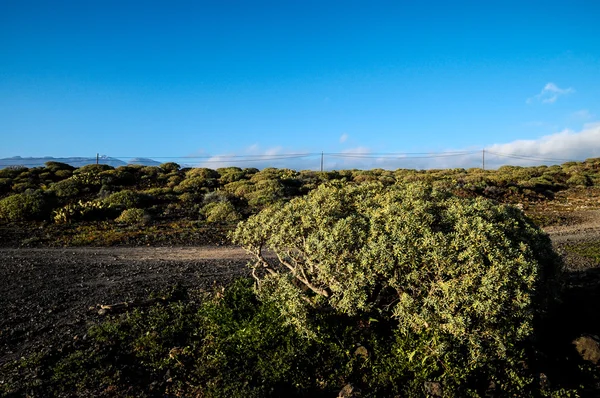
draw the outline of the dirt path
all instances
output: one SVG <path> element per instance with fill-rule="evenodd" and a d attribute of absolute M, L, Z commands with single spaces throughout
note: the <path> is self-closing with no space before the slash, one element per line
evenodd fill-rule
<path fill-rule="evenodd" d="M 176 284 L 190 288 L 209 289 L 216 285 L 225 284 L 236 278 L 250 275 L 246 264 L 250 258 L 242 248 L 226 246 L 222 247 L 192 247 L 86 248 L 0 249 L 0 310 L 0 364 L 12 359 L 18 358 L 31 349 L 38 350 L 68 341 L 85 332 L 88 323 L 97 320 L 99 316 L 93 309 L 96 305 L 146 299 L 150 293 L 168 289 Z"/>
<path fill-rule="evenodd" d="M 566 268 L 571 271 L 575 271 L 600 270 L 600 265 L 592 259 L 574 253 L 569 247 L 586 243 L 594 245 L 600 244 L 600 210 L 581 210 L 570 213 L 570 217 L 575 221 L 567 225 L 551 226 L 543 229 L 549 234 L 554 246 L 557 251 L 563 258 Z"/>
<path fill-rule="evenodd" d="M 558 244 L 570 241 L 585 241 L 591 239 L 596 239 L 600 238 L 600 210 L 581 210 L 579 211 L 574 211 L 571 216 L 578 222 L 569 225 L 551 226 L 544 228 L 544 229 L 550 236 L 555 244 Z"/>

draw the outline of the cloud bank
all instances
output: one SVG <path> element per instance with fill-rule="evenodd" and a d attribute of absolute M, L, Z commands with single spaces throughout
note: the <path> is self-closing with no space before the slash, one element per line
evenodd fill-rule
<path fill-rule="evenodd" d="M 581 161 L 589 158 L 600 157 L 600 122 L 585 125 L 580 131 L 566 130 L 531 140 L 518 140 L 506 143 L 493 144 L 485 148 L 485 169 L 494 169 L 504 165 L 516 165 L 525 166 L 558 164 L 570 161 Z M 366 146 L 359 146 L 336 153 L 325 153 L 323 157 L 324 170 L 361 169 L 371 169 L 378 168 L 394 170 L 401 168 L 414 169 L 465 168 L 482 167 L 484 162 L 482 149 L 472 148 L 417 154 L 402 154 L 376 153 Z M 234 166 L 243 168 L 250 167 L 261 169 L 268 167 L 287 168 L 298 170 L 320 170 L 321 153 L 300 153 L 281 147 L 274 147 L 263 149 L 255 145 L 245 149 L 243 155 L 219 155 L 197 160 L 194 164 L 189 163 L 185 166 L 216 168 Z"/>

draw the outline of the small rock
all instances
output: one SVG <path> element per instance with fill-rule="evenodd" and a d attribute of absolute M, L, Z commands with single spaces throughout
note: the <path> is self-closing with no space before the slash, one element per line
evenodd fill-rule
<path fill-rule="evenodd" d="M 442 397 L 443 393 L 442 384 L 439 382 L 430 381 L 426 381 L 424 384 L 425 391 L 428 397 Z"/>
<path fill-rule="evenodd" d="M 368 359 L 369 355 L 369 353 L 367 349 L 363 346 L 362 345 L 358 346 L 354 353 L 356 356 L 360 356 L 364 358 L 364 359 Z"/>
<path fill-rule="evenodd" d="M 600 362 L 600 342 L 598 338 L 594 336 L 581 336 L 572 342 L 582 359 L 591 362 L 597 366 Z"/>
<path fill-rule="evenodd" d="M 341 389 L 339 393 L 337 398 L 355 398 L 360 397 L 360 392 L 356 390 L 354 386 L 350 383 L 348 383 Z"/>

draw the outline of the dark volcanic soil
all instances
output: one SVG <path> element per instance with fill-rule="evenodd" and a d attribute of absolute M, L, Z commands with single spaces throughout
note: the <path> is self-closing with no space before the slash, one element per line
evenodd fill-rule
<path fill-rule="evenodd" d="M 33 350 L 48 349 L 82 336 L 89 323 L 98 319 L 97 305 L 147 299 L 150 293 L 163 291 L 177 284 L 190 288 L 209 289 L 215 284 L 225 284 L 238 277 L 249 275 L 246 265 L 249 258 L 242 249 L 233 247 L 161 248 L 136 248 L 0 249 L 0 365 L 20 357 Z"/>

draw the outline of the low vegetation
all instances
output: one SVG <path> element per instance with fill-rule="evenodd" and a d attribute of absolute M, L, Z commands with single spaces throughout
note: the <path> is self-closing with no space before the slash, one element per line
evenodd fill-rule
<path fill-rule="evenodd" d="M 226 397 L 334 396 L 343 389 L 365 397 L 398 396 L 578 396 L 599 380 L 598 368 L 582 362 L 554 360 L 547 343 L 554 309 L 560 304 L 563 265 L 539 225 L 556 223 L 557 217 L 545 217 L 553 207 L 568 208 L 580 198 L 599 196 L 600 158 L 582 162 L 546 167 L 503 167 L 498 170 L 387 170 L 314 172 L 283 169 L 183 169 L 171 162 L 158 167 L 89 165 L 78 169 L 52 162 L 44 168 L 0 170 L 0 221 L 7 230 L 42 230 L 17 240 L 22 246 L 56 242 L 61 245 L 160 244 L 178 242 L 208 242 L 208 235 L 241 245 L 254 255 L 253 278 L 210 292 L 187 291 L 176 287 L 159 295 L 155 305 L 110 316 L 90 328 L 84 337 L 61 347 L 38 352 L 1 368 L 9 376 L 0 386 L 0 393 L 11 396 L 181 396 Z M 586 257 L 599 255 L 594 248 L 572 247 Z"/>

